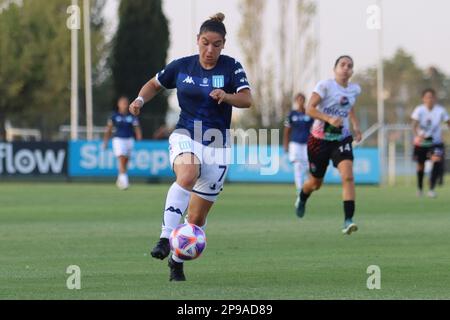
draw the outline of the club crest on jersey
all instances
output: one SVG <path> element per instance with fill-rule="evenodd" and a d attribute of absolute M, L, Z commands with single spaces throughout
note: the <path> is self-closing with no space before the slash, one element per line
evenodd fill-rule
<path fill-rule="evenodd" d="M 215 88 L 223 88 L 224 86 L 224 76 L 222 75 L 214 75 L 212 78 L 212 86 Z"/>
<path fill-rule="evenodd" d="M 341 97 L 340 101 L 340 105 L 343 106 L 348 105 L 349 103 L 349 99 L 347 97 L 343 96 L 344 97 Z"/>

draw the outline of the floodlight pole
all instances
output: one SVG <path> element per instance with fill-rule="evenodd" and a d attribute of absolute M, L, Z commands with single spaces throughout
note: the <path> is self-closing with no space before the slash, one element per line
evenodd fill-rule
<path fill-rule="evenodd" d="M 196 35 L 197 34 L 196 25 L 196 21 L 197 5 L 196 0 L 192 0 L 190 1 L 191 5 L 191 20 L 192 34 Z M 192 41 L 191 47 L 192 53 L 193 54 L 195 53 L 196 49 L 196 41 Z"/>
<path fill-rule="evenodd" d="M 90 16 L 90 0 L 84 0 L 83 2 L 84 6 L 83 10 L 84 16 L 84 36 L 85 58 L 85 86 L 86 108 L 86 128 L 87 140 L 93 140 L 93 109 L 92 86 L 92 69 L 91 46 L 91 39 Z"/>
<path fill-rule="evenodd" d="M 384 86 L 383 54 L 384 49 L 383 46 L 383 19 L 382 0 L 377 0 L 377 3 L 380 10 L 380 23 L 378 31 L 378 57 L 377 80 L 377 111 L 379 128 L 378 131 L 378 142 L 379 156 L 380 170 L 381 182 L 383 185 L 386 181 L 385 175 L 386 169 L 386 149 L 385 126 Z"/>
<path fill-rule="evenodd" d="M 71 115 L 70 119 L 71 127 L 71 140 L 78 140 L 78 113 L 79 109 L 78 90 L 78 28 L 72 28 L 71 31 Z M 72 5 L 78 7 L 78 0 L 72 0 Z"/>

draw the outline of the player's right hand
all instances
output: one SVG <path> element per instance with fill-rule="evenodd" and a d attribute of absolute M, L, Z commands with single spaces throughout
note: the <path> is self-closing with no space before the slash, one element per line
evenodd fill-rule
<path fill-rule="evenodd" d="M 344 119 L 340 118 L 331 117 L 330 119 L 329 117 L 328 123 L 333 126 L 337 128 L 339 128 L 343 126 L 343 120 Z"/>
<path fill-rule="evenodd" d="M 414 141 L 414 145 L 419 146 L 423 143 L 424 139 L 421 135 L 417 135 L 419 136 L 415 136 Z"/>
<path fill-rule="evenodd" d="M 138 100 L 134 100 L 129 107 L 129 110 L 132 115 L 137 116 L 140 114 L 141 109 L 143 105 L 142 101 Z"/>

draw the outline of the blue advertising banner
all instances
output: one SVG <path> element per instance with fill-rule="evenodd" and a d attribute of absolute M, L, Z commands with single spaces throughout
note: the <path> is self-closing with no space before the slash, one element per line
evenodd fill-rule
<path fill-rule="evenodd" d="M 232 153 L 233 163 L 230 167 L 227 180 L 231 182 L 256 182 L 279 183 L 294 183 L 293 167 L 288 159 L 288 155 L 281 149 L 260 148 L 256 146 L 248 146 L 244 147 L 234 147 Z M 72 177 L 112 177 L 117 175 L 117 159 L 114 155 L 111 146 L 104 150 L 101 141 L 88 142 L 84 141 L 77 141 L 69 143 L 68 175 Z M 129 176 L 156 178 L 167 178 L 174 177 L 170 164 L 168 149 L 169 145 L 167 141 L 143 141 L 136 142 L 129 165 Z M 376 184 L 380 182 L 380 177 L 378 151 L 376 148 L 357 148 L 353 150 L 355 155 L 354 167 L 355 181 L 360 184 Z M 340 183 L 340 177 L 338 171 L 330 165 L 325 178 L 325 183 Z M 277 154 L 272 155 L 273 151 Z"/>
<path fill-rule="evenodd" d="M 246 153 L 255 158 L 259 158 L 259 164 L 235 164 L 230 166 L 228 177 L 228 181 L 237 182 L 273 182 L 294 183 L 293 168 L 292 164 L 288 161 L 288 155 L 280 148 L 277 158 L 270 155 L 271 151 L 261 153 L 257 147 L 237 147 L 233 154 Z M 378 152 L 378 148 L 356 148 L 354 151 L 355 160 L 354 161 L 354 168 L 355 182 L 359 184 L 376 184 L 380 183 L 380 176 Z M 338 171 L 330 164 L 325 179 L 325 183 L 341 183 Z M 279 170 L 274 170 L 278 167 Z M 271 160 L 269 161 L 269 154 Z M 272 174 L 275 171 L 276 173 Z"/>
<path fill-rule="evenodd" d="M 95 141 L 91 142 L 83 141 L 74 141 L 69 143 L 69 176 L 74 177 L 103 177 L 116 176 L 118 168 L 117 159 L 114 155 L 110 143 L 107 149 L 103 150 L 101 141 Z M 140 141 L 135 143 L 134 149 L 129 164 L 129 175 L 140 177 L 152 177 L 161 178 L 174 176 L 170 164 L 168 149 L 169 145 L 167 141 Z"/>

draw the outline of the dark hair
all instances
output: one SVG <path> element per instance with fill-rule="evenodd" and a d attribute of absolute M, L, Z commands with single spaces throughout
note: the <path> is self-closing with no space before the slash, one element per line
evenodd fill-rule
<path fill-rule="evenodd" d="M 208 19 L 201 25 L 199 35 L 200 35 L 207 32 L 214 32 L 218 33 L 223 36 L 224 39 L 227 33 L 226 28 L 223 22 L 226 16 L 222 13 L 218 13 Z"/>
<path fill-rule="evenodd" d="M 431 93 L 435 98 L 436 96 L 436 91 L 432 88 L 425 88 L 427 89 L 423 90 L 422 95 L 422 99 L 427 93 Z"/>
<path fill-rule="evenodd" d="M 335 69 L 338 65 L 341 59 L 347 58 L 351 60 L 353 65 L 354 65 L 354 62 L 352 57 L 348 55 L 343 55 L 341 56 L 336 60 L 334 68 L 335 66 Z"/>
<path fill-rule="evenodd" d="M 301 97 L 302 99 L 306 101 L 306 96 L 302 93 L 297 93 L 295 96 L 295 100 L 296 100 Z"/>

